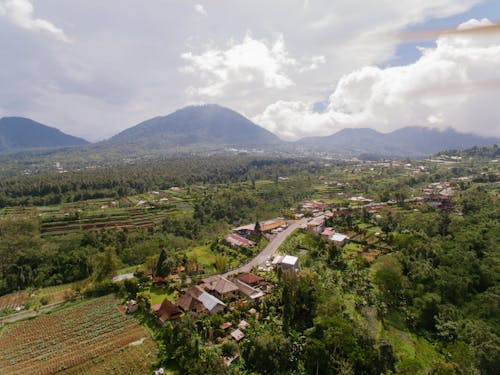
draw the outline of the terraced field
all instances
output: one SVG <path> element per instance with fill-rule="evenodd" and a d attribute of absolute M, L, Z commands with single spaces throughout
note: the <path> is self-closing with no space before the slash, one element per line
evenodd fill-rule
<path fill-rule="evenodd" d="M 151 367 L 157 356 L 157 348 L 146 329 L 133 318 L 124 314 L 119 308 L 118 302 L 114 297 L 108 296 L 84 302 L 78 305 L 50 314 L 4 327 L 0 339 L 0 374 L 51 374 L 59 372 L 76 374 L 81 373 L 104 374 L 117 373 L 144 374 L 151 373 Z"/>
<path fill-rule="evenodd" d="M 184 202 L 179 202 L 151 207 L 146 204 L 142 207 L 129 206 L 119 207 L 107 207 L 105 208 L 95 207 L 83 209 L 72 209 L 65 206 L 55 211 L 42 211 L 39 216 L 40 224 L 40 230 L 43 235 L 49 235 L 53 236 L 67 234 L 74 232 L 115 228 L 129 228 L 152 227 L 161 223 L 165 217 L 179 210 L 177 206 Z"/>

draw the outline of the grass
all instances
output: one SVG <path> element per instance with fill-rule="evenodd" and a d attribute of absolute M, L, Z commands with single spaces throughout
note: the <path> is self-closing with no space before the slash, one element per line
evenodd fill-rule
<path fill-rule="evenodd" d="M 392 345 L 397 360 L 396 365 L 396 373 L 403 373 L 426 374 L 430 373 L 435 363 L 441 361 L 441 356 L 434 348 L 430 342 L 425 339 L 407 331 L 400 330 L 390 325 L 386 325 L 382 330 L 381 337 L 389 341 Z"/>
<path fill-rule="evenodd" d="M 343 252 L 344 257 L 349 257 L 358 253 L 360 253 L 363 251 L 362 246 L 353 242 L 349 242 L 349 243 L 345 245 L 342 249 L 342 254 Z"/>
<path fill-rule="evenodd" d="M 137 265 L 125 267 L 115 271 L 115 274 L 118 275 L 129 273 L 133 273 L 137 271 L 136 270 L 140 269 L 143 267 L 142 263 L 141 265 Z"/>
<path fill-rule="evenodd" d="M 195 259 L 204 267 L 212 267 L 215 262 L 215 255 L 210 249 L 209 245 L 202 245 L 194 247 L 189 251 L 187 253 L 187 257 L 191 259 L 191 258 Z"/>
<path fill-rule="evenodd" d="M 174 301 L 175 300 L 177 296 L 175 292 L 170 292 L 169 294 L 166 290 L 166 289 L 151 287 L 150 290 L 150 300 L 151 306 L 152 306 L 156 304 L 162 303 L 165 298 L 167 298 L 172 301 Z"/>

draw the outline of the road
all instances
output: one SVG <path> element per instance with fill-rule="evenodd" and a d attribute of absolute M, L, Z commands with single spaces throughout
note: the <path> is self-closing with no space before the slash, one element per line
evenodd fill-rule
<path fill-rule="evenodd" d="M 308 223 L 305 218 L 293 223 L 289 225 L 289 227 L 282 232 L 277 234 L 259 254 L 251 260 L 245 264 L 237 268 L 222 274 L 222 276 L 227 277 L 235 274 L 242 273 L 250 272 L 253 268 L 261 264 L 265 263 L 267 257 L 272 256 L 278 249 L 290 234 L 291 234 L 302 224 Z"/>
<path fill-rule="evenodd" d="M 24 319 L 37 316 L 50 311 L 66 302 L 64 301 L 60 301 L 40 307 L 39 311 L 28 310 L 13 314 L 0 318 L 0 327 L 7 323 L 12 323 Z"/>

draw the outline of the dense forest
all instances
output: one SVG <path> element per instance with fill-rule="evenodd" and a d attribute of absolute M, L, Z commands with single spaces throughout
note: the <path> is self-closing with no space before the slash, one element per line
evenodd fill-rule
<path fill-rule="evenodd" d="M 175 186 L 188 186 L 192 184 L 203 184 L 232 183 L 240 181 L 253 181 L 266 178 L 275 179 L 279 176 L 306 171 L 315 172 L 318 168 L 318 163 L 314 162 L 310 163 L 293 159 L 279 159 L 240 157 L 231 158 L 227 157 L 199 158 L 193 157 L 132 165 L 75 172 L 11 178 L 0 180 L 0 207 L 13 206 L 37 206 L 79 201 L 98 198 L 115 198 L 142 193 L 148 190 L 165 189 Z"/>

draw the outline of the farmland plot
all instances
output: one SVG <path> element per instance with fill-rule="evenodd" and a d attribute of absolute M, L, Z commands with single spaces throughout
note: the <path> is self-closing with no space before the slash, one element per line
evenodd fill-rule
<path fill-rule="evenodd" d="M 108 296 L 82 303 L 58 312 L 8 326 L 4 328 L 0 337 L 0 374 L 51 374 L 59 372 L 70 373 L 126 373 L 143 374 L 151 372 L 151 364 L 156 360 L 157 348 L 146 329 L 139 325 L 134 318 L 124 315 L 118 308 L 118 304 L 115 298 Z"/>

